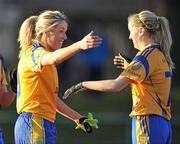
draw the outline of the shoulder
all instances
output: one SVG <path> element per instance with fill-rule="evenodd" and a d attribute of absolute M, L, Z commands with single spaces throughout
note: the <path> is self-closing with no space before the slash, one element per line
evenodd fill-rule
<path fill-rule="evenodd" d="M 163 54 L 161 50 L 160 49 L 160 48 L 153 46 L 155 47 L 151 47 L 147 48 L 144 50 L 138 53 L 136 56 L 141 57 L 142 57 L 148 61 L 148 60 L 153 59 L 155 61 L 159 59 L 161 57 L 163 57 Z"/>

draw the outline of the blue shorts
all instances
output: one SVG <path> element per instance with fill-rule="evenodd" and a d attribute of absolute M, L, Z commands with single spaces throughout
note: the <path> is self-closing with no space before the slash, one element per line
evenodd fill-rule
<path fill-rule="evenodd" d="M 1 127 L 0 130 L 0 144 L 4 144 L 3 135 Z"/>
<path fill-rule="evenodd" d="M 40 117 L 35 114 L 23 112 L 24 113 L 20 114 L 16 122 L 15 127 L 15 143 L 18 144 L 56 144 L 57 142 L 57 133 L 55 123 L 53 123 Z"/>
<path fill-rule="evenodd" d="M 170 121 L 169 121 L 164 118 L 160 116 L 154 115 L 151 115 L 147 116 L 136 116 L 132 118 L 132 143 L 135 144 L 143 144 L 147 143 L 154 144 L 171 144 L 172 142 L 172 129 Z"/>

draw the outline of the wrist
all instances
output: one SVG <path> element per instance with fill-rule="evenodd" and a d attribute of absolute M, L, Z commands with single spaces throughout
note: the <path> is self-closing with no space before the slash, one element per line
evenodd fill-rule
<path fill-rule="evenodd" d="M 79 41 L 75 43 L 77 45 L 75 46 L 79 51 L 82 50 L 83 50 L 82 45 L 81 43 L 83 42 Z"/>
<path fill-rule="evenodd" d="M 87 117 L 82 116 L 84 117 L 79 118 L 78 123 L 82 124 L 83 123 L 86 118 L 87 120 Z"/>

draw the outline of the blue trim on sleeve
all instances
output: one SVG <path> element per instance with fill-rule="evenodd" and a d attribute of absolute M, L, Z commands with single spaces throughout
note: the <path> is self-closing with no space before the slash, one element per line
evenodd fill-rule
<path fill-rule="evenodd" d="M 149 71 L 149 64 L 146 58 L 147 57 L 141 56 L 143 55 L 139 55 L 135 57 L 134 57 L 133 61 L 138 61 L 136 60 L 140 61 L 143 65 L 145 69 L 146 75 L 147 78 Z"/>
<path fill-rule="evenodd" d="M 43 48 L 38 42 L 34 41 L 32 41 L 32 46 L 33 44 L 34 48 L 32 51 L 32 57 L 31 55 L 33 63 L 39 68 L 39 67 L 35 60 L 34 55 L 35 51 L 39 48 Z"/>
<path fill-rule="evenodd" d="M 172 77 L 172 71 L 166 71 L 165 73 L 165 77 Z"/>

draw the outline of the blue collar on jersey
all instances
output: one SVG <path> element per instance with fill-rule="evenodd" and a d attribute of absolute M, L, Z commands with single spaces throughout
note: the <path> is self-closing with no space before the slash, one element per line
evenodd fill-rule
<path fill-rule="evenodd" d="M 157 45 L 153 45 L 146 48 L 156 48 L 160 50 L 161 51 L 162 51 L 160 45 L 158 43 Z"/>
<path fill-rule="evenodd" d="M 144 66 L 145 67 L 146 77 L 148 76 L 149 70 L 149 64 L 147 60 L 145 59 L 147 58 L 141 55 L 137 55 L 139 56 L 135 56 L 133 59 L 133 61 L 137 60 L 141 62 Z M 156 48 L 161 51 L 160 45 L 153 45 L 148 47 L 144 50 L 151 48 L 155 49 Z"/>
<path fill-rule="evenodd" d="M 35 42 L 33 39 L 32 44 L 35 48 L 43 47 L 41 44 L 36 41 Z"/>

